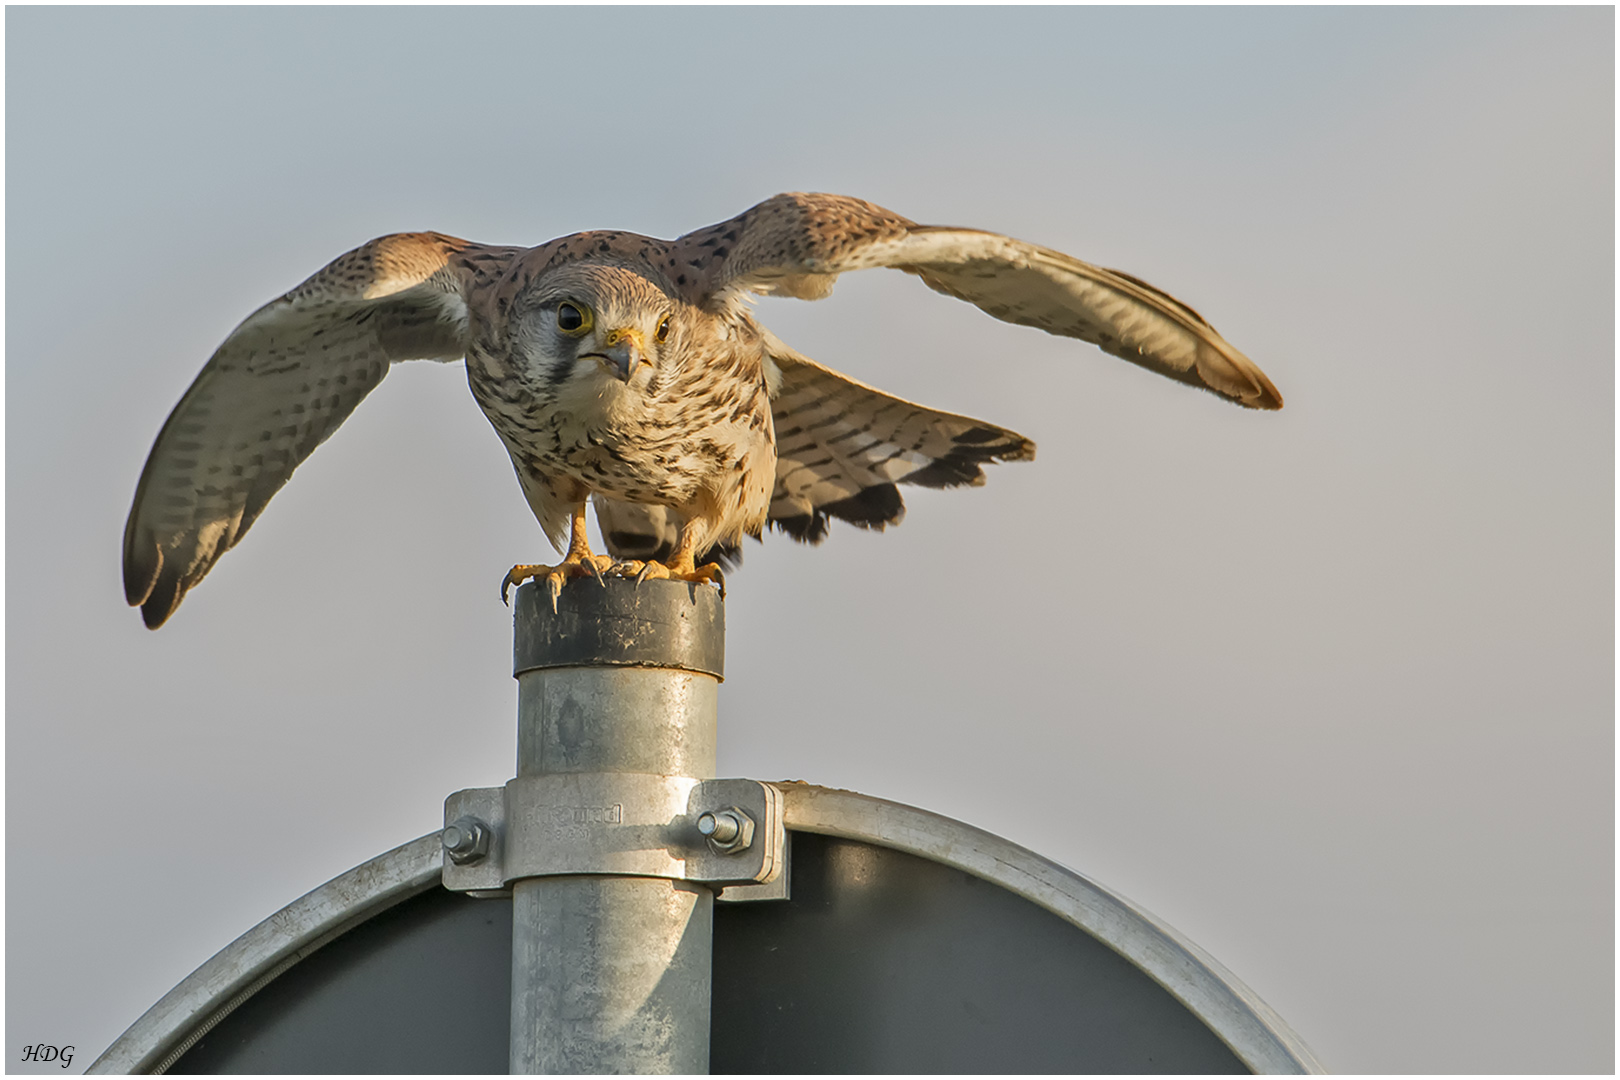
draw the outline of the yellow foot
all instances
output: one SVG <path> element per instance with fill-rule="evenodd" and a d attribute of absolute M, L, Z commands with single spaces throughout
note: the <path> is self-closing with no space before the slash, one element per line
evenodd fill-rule
<path fill-rule="evenodd" d="M 508 594 L 510 589 L 529 579 L 544 579 L 555 614 L 563 584 L 571 577 L 594 577 L 605 587 L 604 573 L 618 565 L 612 557 L 578 553 L 572 553 L 556 566 L 539 564 L 514 566 L 508 572 L 501 585 L 502 603 L 508 603 Z"/>
<path fill-rule="evenodd" d="M 638 583 L 650 579 L 667 579 L 701 583 L 706 582 L 715 584 L 719 589 L 721 599 L 725 598 L 726 590 L 721 567 L 716 563 L 709 563 L 698 567 L 683 569 L 677 565 L 673 567 L 654 561 L 625 560 L 614 567 L 615 573 L 627 577 L 634 577 Z"/>

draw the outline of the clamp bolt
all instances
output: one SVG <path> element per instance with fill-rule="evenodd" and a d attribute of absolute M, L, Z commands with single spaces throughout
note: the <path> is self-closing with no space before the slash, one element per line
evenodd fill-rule
<path fill-rule="evenodd" d="M 722 854 L 734 854 L 745 850 L 751 845 L 754 829 L 754 821 L 745 813 L 734 806 L 723 810 L 704 812 L 697 820 L 698 832 L 706 838 L 711 849 Z"/>
<path fill-rule="evenodd" d="M 490 847 L 491 830 L 485 822 L 473 816 L 464 816 L 445 828 L 441 835 L 442 846 L 454 864 L 463 865 L 478 862 L 487 855 Z"/>

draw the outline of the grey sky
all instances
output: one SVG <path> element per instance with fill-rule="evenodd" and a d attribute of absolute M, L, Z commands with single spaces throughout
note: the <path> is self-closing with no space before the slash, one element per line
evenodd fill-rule
<path fill-rule="evenodd" d="M 817 550 L 771 536 L 732 580 L 720 767 L 725 775 L 805 779 L 918 804 L 1005 835 L 1115 887 L 1206 948 L 1253 987 L 1339 1072 L 1613 1071 L 1614 15 L 1612 9 L 8 9 L 7 13 L 7 1067 L 23 1042 L 76 1043 L 81 1069 L 164 991 L 254 922 L 331 876 L 434 827 L 446 792 L 502 782 L 513 769 L 509 620 L 495 593 L 506 566 L 550 555 L 458 366 L 410 365 L 393 372 L 157 635 L 123 604 L 117 563 L 123 518 L 150 440 L 215 345 L 251 310 L 372 235 L 423 228 L 509 245 L 602 226 L 669 236 L 725 218 L 782 189 L 852 193 L 921 221 L 998 230 L 1143 276 L 1196 307 L 1274 378 L 1289 403 L 1280 415 L 1249 414 L 1070 342 L 996 322 L 899 274 L 852 274 L 821 304 L 762 301 L 762 320 L 803 353 L 895 393 L 1013 427 L 1040 444 L 1036 463 L 998 467 L 982 490 L 909 493 L 907 522 L 879 536 L 841 527 Z"/>

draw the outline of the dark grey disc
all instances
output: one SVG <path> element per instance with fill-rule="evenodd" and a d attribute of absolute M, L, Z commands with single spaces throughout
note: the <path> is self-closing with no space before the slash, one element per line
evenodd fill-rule
<path fill-rule="evenodd" d="M 712 1070 L 717 1073 L 941 1072 L 1228 1073 L 1248 1071 L 1209 1028 L 1154 980 L 1106 945 L 1061 918 L 988 881 L 922 858 L 853 840 L 795 832 L 791 852 L 791 900 L 715 905 Z M 512 912 L 510 900 L 470 898 L 435 886 L 356 927 L 295 965 L 224 1018 L 173 1065 L 173 1072 L 500 1073 L 506 1072 Z"/>

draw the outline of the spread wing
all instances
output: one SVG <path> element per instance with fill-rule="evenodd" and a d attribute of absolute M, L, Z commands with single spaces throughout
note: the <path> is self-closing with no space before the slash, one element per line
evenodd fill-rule
<path fill-rule="evenodd" d="M 829 293 L 838 273 L 885 266 L 915 274 L 934 290 L 970 302 L 996 318 L 1091 342 L 1105 351 L 1173 379 L 1211 391 L 1249 408 L 1280 409 L 1281 394 L 1254 363 L 1224 340 L 1195 310 L 1132 275 L 1091 265 L 1059 252 L 990 232 L 917 224 L 867 202 L 831 194 L 784 194 L 763 202 L 736 218 L 684 236 L 676 242 L 675 262 L 688 279 L 687 291 L 694 301 L 716 307 L 743 290 L 817 300 Z"/>
<path fill-rule="evenodd" d="M 810 544 L 822 541 L 833 518 L 877 530 L 902 521 L 905 507 L 898 484 L 940 488 L 983 485 L 985 463 L 1034 459 L 1035 444 L 1019 434 L 972 418 L 927 408 L 885 393 L 806 358 L 760 328 L 773 370 L 768 369 L 778 458 L 768 521 L 776 528 Z M 663 558 L 674 548 L 679 522 L 663 507 L 630 504 L 597 496 L 594 502 L 609 552 L 619 558 Z M 735 564 L 741 555 L 735 548 L 712 551 L 701 558 Z"/>
<path fill-rule="evenodd" d="M 344 255 L 288 293 L 251 314 L 219 347 L 162 427 L 140 477 L 124 536 L 124 583 L 128 603 L 140 606 L 147 627 L 159 627 L 225 551 L 235 545 L 300 463 L 323 442 L 382 379 L 392 362 L 410 359 L 456 360 L 464 354 L 468 337 L 468 293 L 476 282 L 520 249 L 489 248 L 433 233 L 384 236 Z"/>

